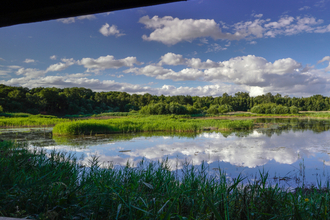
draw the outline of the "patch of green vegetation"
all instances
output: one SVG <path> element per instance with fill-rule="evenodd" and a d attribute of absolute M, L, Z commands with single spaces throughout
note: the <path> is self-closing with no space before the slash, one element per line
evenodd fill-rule
<path fill-rule="evenodd" d="M 19 127 L 24 126 L 51 126 L 61 122 L 71 121 L 69 119 L 65 119 L 59 118 L 55 116 L 49 115 L 34 115 L 22 113 L 4 113 L 6 114 L 1 114 L 0 121 L 0 127 L 10 127 L 15 126 Z"/>
<path fill-rule="evenodd" d="M 293 192 L 269 183 L 270 178 L 267 173 L 260 171 L 258 180 L 243 183 L 244 179 L 240 176 L 230 182 L 222 169 L 217 169 L 217 176 L 209 176 L 207 164 L 203 163 L 199 169 L 187 163 L 182 165 L 182 169 L 172 173 L 171 165 L 167 160 L 151 163 L 141 162 L 135 167 L 128 163 L 126 167 L 116 168 L 111 164 L 102 166 L 98 161 L 98 157 L 93 157 L 88 164 L 81 164 L 74 156 L 54 151 L 47 155 L 45 151 L 36 149 L 29 151 L 27 145 L 18 145 L 11 142 L 0 142 L 1 155 L 0 164 L 0 216 L 41 219 L 173 219 L 327 219 L 330 206 L 330 190 L 321 186 L 308 188 L 296 188 Z"/>
<path fill-rule="evenodd" d="M 251 112 L 253 113 L 262 114 L 298 114 L 299 111 L 297 107 L 296 106 L 286 107 L 288 106 L 277 105 L 274 103 L 264 103 L 262 104 L 256 105 L 251 108 Z"/>
<path fill-rule="evenodd" d="M 252 120 L 211 120 L 189 119 L 189 116 L 183 116 L 179 117 L 174 115 L 169 116 L 134 116 L 122 118 L 117 118 L 105 120 L 97 120 L 93 119 L 87 120 L 61 123 L 56 125 L 53 130 L 53 135 L 74 135 L 91 134 L 114 133 L 119 132 L 123 133 L 134 132 L 157 131 L 190 132 L 196 132 L 204 130 L 231 129 L 245 129 L 252 128 L 253 124 Z"/>

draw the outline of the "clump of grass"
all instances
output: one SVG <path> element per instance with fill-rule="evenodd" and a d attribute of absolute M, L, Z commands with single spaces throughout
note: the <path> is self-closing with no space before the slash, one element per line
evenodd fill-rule
<path fill-rule="evenodd" d="M 136 167 L 128 163 L 125 167 L 115 168 L 110 163 L 103 169 L 96 156 L 92 158 L 87 165 L 83 165 L 71 155 L 53 151 L 49 154 L 42 150 L 29 151 L 26 145 L 17 145 L 11 142 L 1 142 L 0 179 L 0 215 L 14 217 L 29 217 L 37 219 L 174 219 L 329 219 L 328 213 L 330 201 L 329 188 L 322 190 L 309 190 L 298 188 L 293 193 L 277 186 L 268 184 L 268 173 L 260 172 L 260 179 L 243 184 L 244 178 L 240 177 L 229 181 L 225 173 L 218 169 L 217 175 L 212 176 L 208 174 L 207 164 L 203 163 L 199 169 L 188 163 L 184 163 L 179 176 L 172 172 L 171 165 L 167 160 L 148 163 L 142 161 Z"/>
<path fill-rule="evenodd" d="M 91 119 L 82 121 L 78 121 L 62 123 L 56 125 L 53 130 L 53 135 L 72 135 L 110 133 L 120 132 L 125 133 L 131 132 L 160 131 L 190 132 L 196 132 L 204 130 L 231 129 L 243 129 L 252 128 L 253 124 L 253 120 L 209 120 L 191 119 L 187 117 L 179 117 L 172 115 L 174 116 L 141 116 L 121 118 L 117 118 L 105 120 L 97 120 Z"/>

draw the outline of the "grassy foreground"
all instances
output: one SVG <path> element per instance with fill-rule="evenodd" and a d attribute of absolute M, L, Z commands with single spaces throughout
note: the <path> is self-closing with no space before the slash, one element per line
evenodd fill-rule
<path fill-rule="evenodd" d="M 110 165 L 106 169 L 101 169 L 96 157 L 91 160 L 88 167 L 82 165 L 71 155 L 55 152 L 48 155 L 43 151 L 29 151 L 25 145 L 16 145 L 11 142 L 0 142 L 0 216 L 21 217 L 27 217 L 39 219 L 198 219 L 329 219 L 330 198 L 329 189 L 301 189 L 297 188 L 295 192 L 289 192 L 277 186 L 271 186 L 267 184 L 268 174 L 260 172 L 260 180 L 243 185 L 241 177 L 229 182 L 225 174 L 220 169 L 217 177 L 208 176 L 205 163 L 200 170 L 185 164 L 179 175 L 170 171 L 170 166 L 167 161 L 148 163 L 141 162 L 137 167 L 132 167 L 128 164 L 122 168 L 114 168 Z"/>
<path fill-rule="evenodd" d="M 118 118 L 103 120 L 97 120 L 93 119 L 60 123 L 55 126 L 53 130 L 53 135 L 69 135 L 92 134 L 98 134 L 122 132 L 122 133 L 133 132 L 156 131 L 195 132 L 210 129 L 234 129 L 238 128 L 243 129 L 252 128 L 253 124 L 253 120 L 207 120 L 184 118 L 176 116 L 144 116 L 135 117 Z"/>

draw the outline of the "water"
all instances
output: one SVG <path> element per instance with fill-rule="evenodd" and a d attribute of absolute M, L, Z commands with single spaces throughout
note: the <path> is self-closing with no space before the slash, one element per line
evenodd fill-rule
<path fill-rule="evenodd" d="M 253 180 L 260 170 L 268 171 L 274 182 L 290 186 L 294 184 L 309 184 L 317 185 L 320 180 L 324 183 L 328 180 L 330 171 L 330 130 L 329 121 L 319 120 L 275 119 L 259 119 L 255 122 L 264 124 L 255 130 L 230 132 L 209 132 L 197 134 L 189 133 L 185 134 L 161 133 L 144 133 L 70 137 L 52 137 L 50 128 L 35 128 L 31 130 L 26 128 L 10 129 L 0 129 L 0 138 L 27 142 L 30 147 L 41 147 L 51 150 L 55 149 L 75 153 L 86 165 L 93 155 L 98 155 L 100 163 L 119 165 L 124 165 L 129 161 L 135 165 L 144 158 L 148 161 L 157 161 L 168 158 L 173 170 L 181 168 L 183 163 L 188 162 L 199 167 L 204 160 L 210 166 L 206 167 L 211 175 L 217 175 L 219 168 L 227 173 L 228 178 L 235 178 L 240 174 Z"/>

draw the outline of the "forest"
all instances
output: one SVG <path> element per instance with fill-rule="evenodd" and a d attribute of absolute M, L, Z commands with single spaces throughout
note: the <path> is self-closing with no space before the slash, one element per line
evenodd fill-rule
<path fill-rule="evenodd" d="M 0 112 L 22 112 L 34 114 L 53 114 L 57 115 L 76 114 L 97 114 L 107 112 L 127 112 L 138 111 L 151 114 L 196 114 L 205 112 L 210 113 L 218 113 L 232 111 L 249 111 L 255 106 L 262 104 L 272 103 L 289 108 L 293 106 L 300 111 L 326 111 L 330 109 L 330 97 L 326 97 L 321 95 L 314 95 L 310 97 L 295 97 L 283 96 L 279 94 L 274 95 L 269 93 L 251 98 L 247 92 L 238 92 L 233 95 L 224 94 L 218 97 L 206 96 L 202 97 L 186 95 L 171 96 L 144 94 L 129 94 L 125 92 L 112 91 L 106 92 L 95 92 L 90 89 L 81 87 L 63 88 L 47 88 L 39 87 L 30 89 L 23 87 L 17 87 L 0 84 Z"/>

